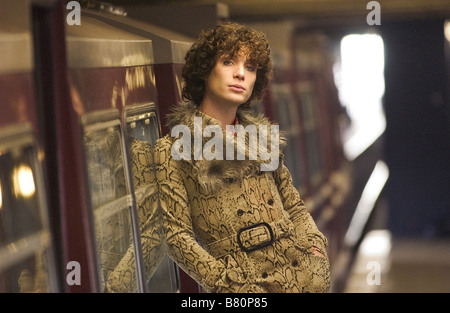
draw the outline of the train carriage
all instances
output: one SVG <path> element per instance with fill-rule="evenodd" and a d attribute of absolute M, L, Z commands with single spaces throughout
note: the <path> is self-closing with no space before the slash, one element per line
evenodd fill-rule
<path fill-rule="evenodd" d="M 43 152 L 44 141 L 40 129 L 37 93 L 35 87 L 35 69 L 32 30 L 31 24 L 27 18 L 32 12 L 24 3 L 9 3 L 1 2 L 0 7 L 0 113 L 0 283 L 0 292 L 59 292 L 58 275 L 56 264 L 54 235 L 51 231 L 47 198 L 47 187 L 44 173 Z"/>

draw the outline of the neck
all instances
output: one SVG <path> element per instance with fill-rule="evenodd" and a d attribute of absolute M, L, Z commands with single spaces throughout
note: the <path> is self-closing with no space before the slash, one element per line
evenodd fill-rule
<path fill-rule="evenodd" d="M 234 125 L 235 119 L 236 117 L 237 107 L 220 107 L 207 105 L 203 103 L 199 106 L 198 110 L 211 117 L 221 122 L 222 129 L 226 129 L 226 125 Z"/>

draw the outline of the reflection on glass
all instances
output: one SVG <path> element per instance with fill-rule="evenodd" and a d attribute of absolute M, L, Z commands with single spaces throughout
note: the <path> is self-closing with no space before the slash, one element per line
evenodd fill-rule
<path fill-rule="evenodd" d="M 121 134 L 120 121 L 114 120 L 110 122 L 98 123 L 85 127 L 85 147 L 88 170 L 89 186 L 95 224 L 97 250 L 103 291 L 134 292 L 138 289 L 136 277 L 136 263 L 133 249 L 128 249 L 133 243 L 131 215 L 130 211 L 132 200 L 127 182 L 125 159 Z M 119 275 L 124 285 L 121 290 L 111 290 L 106 282 L 126 254 L 128 258 L 128 266 L 126 270 L 115 274 Z"/>
<path fill-rule="evenodd" d="M 178 274 L 178 269 L 174 262 L 170 258 L 166 253 L 158 267 L 147 283 L 147 291 L 151 293 L 177 292 L 179 287 Z"/>
<path fill-rule="evenodd" d="M 48 266 L 46 262 L 44 251 L 39 251 L 34 255 L 20 263 L 14 266 L 10 272 L 20 271 L 19 277 L 17 280 L 19 289 L 18 291 L 22 293 L 33 293 L 46 292 L 48 291 L 47 286 Z"/>
<path fill-rule="evenodd" d="M 161 212 L 159 208 L 157 184 L 156 183 L 154 156 L 154 145 L 157 139 L 161 136 L 160 131 L 159 124 L 154 105 L 150 104 L 133 106 L 127 113 L 127 132 L 129 140 L 129 150 L 133 180 L 135 191 L 140 229 L 142 250 L 143 254 L 144 274 L 146 286 L 148 292 L 174 292 L 178 291 L 178 274 L 175 263 L 168 257 L 164 243 Z"/>
<path fill-rule="evenodd" d="M 153 145 L 159 137 L 159 131 L 157 118 L 155 112 L 150 112 L 152 113 L 148 113 L 137 115 L 139 116 L 129 118 L 130 122 L 127 123 L 127 132 L 130 137 L 139 140 L 149 143 Z"/>
<path fill-rule="evenodd" d="M 38 183 L 40 178 L 37 169 L 39 165 L 32 137 L 21 130 L 17 130 L 18 135 L 12 135 L 6 138 L 0 138 L 0 292 L 48 292 L 54 289 L 50 271 L 54 271 L 54 266 L 50 267 L 49 259 L 51 251 L 50 235 L 48 227 L 41 221 L 45 203 L 37 189 L 44 185 Z"/>
<path fill-rule="evenodd" d="M 34 178 L 34 174 L 31 168 L 32 164 L 31 156 L 33 151 L 31 147 L 25 147 L 20 151 L 20 155 L 11 153 L 7 153 L 0 155 L 0 180 L 3 184 L 2 189 L 2 219 L 3 223 L 2 230 L 8 234 L 8 242 L 14 241 L 38 231 L 42 228 L 39 210 L 39 200 L 35 191 Z"/>
<path fill-rule="evenodd" d="M 20 196 L 26 198 L 33 196 L 35 192 L 35 187 L 33 175 L 31 168 L 25 164 L 21 164 L 13 170 L 13 179 L 15 195 L 18 197 Z"/>
<path fill-rule="evenodd" d="M 129 143 L 130 160 L 136 199 L 142 250 L 143 254 L 144 273 L 145 281 L 148 282 L 161 262 L 165 252 L 162 242 L 162 223 L 158 205 L 158 197 L 156 179 L 154 170 L 153 147 L 149 142 L 136 139 L 130 137 Z"/>

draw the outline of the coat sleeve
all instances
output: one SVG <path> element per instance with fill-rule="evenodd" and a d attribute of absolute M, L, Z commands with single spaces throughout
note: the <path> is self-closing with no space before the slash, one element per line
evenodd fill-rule
<path fill-rule="evenodd" d="M 311 250 L 315 247 L 318 248 L 325 256 L 328 242 L 325 236 L 318 229 L 312 217 L 305 207 L 297 189 L 293 186 L 291 174 L 286 166 L 282 162 L 279 169 L 275 173 L 275 179 L 278 185 L 278 189 L 283 203 L 284 209 L 288 212 L 293 223 L 297 234 L 302 244 L 306 248 Z"/>
<path fill-rule="evenodd" d="M 182 269 L 198 283 L 208 292 L 218 292 L 224 288 L 229 288 L 229 282 L 226 276 L 226 267 L 225 262 L 214 257 L 210 254 L 196 241 L 191 220 L 190 208 L 186 189 L 182 177 L 182 173 L 180 167 L 180 162 L 173 159 L 170 154 L 170 149 L 166 147 L 156 149 L 155 155 L 157 179 L 159 187 L 159 195 L 161 208 L 163 215 L 163 224 L 169 255 L 177 264 Z"/>

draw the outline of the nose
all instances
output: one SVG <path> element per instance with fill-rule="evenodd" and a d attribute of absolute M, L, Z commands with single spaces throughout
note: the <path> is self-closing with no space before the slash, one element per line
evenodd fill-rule
<path fill-rule="evenodd" d="M 245 73 L 244 66 L 242 65 L 237 65 L 234 74 L 234 78 L 238 78 L 238 79 L 243 81 L 245 78 Z"/>

